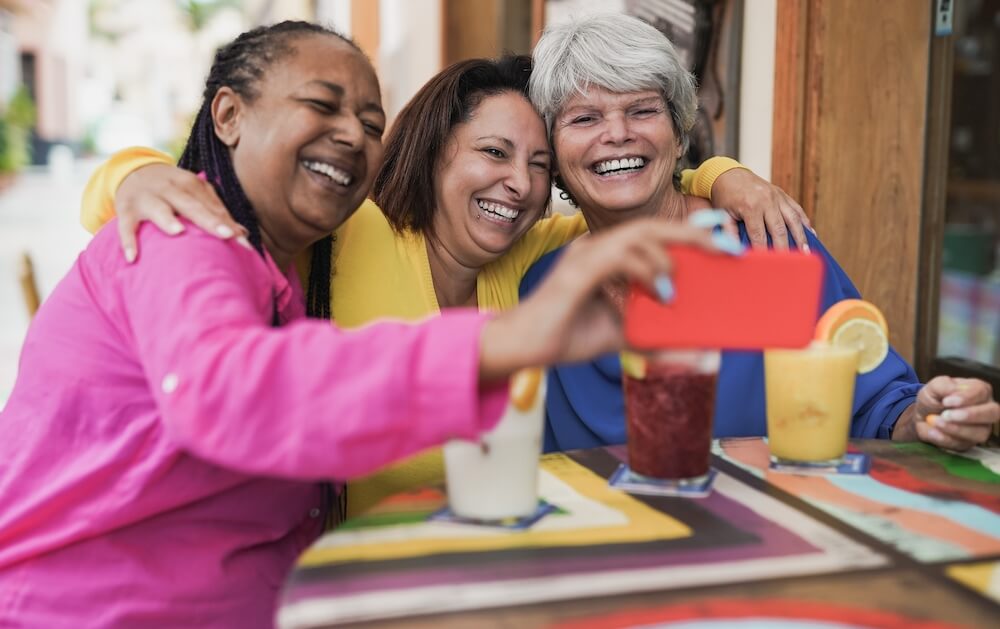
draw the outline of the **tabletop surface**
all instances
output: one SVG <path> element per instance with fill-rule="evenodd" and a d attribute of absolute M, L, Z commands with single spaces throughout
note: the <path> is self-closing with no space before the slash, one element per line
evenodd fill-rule
<path fill-rule="evenodd" d="M 540 495 L 556 509 L 524 531 L 427 520 L 447 503 L 441 486 L 396 495 L 317 541 L 303 556 L 284 588 L 278 620 L 281 627 L 321 627 L 356 622 L 374 626 L 425 627 L 595 627 L 678 624 L 687 627 L 722 627 L 739 619 L 744 627 L 816 626 L 929 627 L 996 626 L 1000 611 L 1000 452 L 981 448 L 958 456 L 926 445 L 871 441 L 852 441 L 852 450 L 870 455 L 869 474 L 804 476 L 770 471 L 766 441 L 755 439 L 725 439 L 715 444 L 712 465 L 718 472 L 711 495 L 696 499 L 629 494 L 609 487 L 606 480 L 625 458 L 624 448 L 614 447 L 547 455 L 541 460 Z"/>

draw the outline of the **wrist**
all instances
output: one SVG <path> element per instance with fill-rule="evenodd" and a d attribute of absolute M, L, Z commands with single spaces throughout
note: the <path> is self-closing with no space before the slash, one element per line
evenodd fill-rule
<path fill-rule="evenodd" d="M 904 410 L 899 416 L 891 432 L 891 440 L 896 441 L 914 441 L 920 439 L 916 430 L 916 422 L 919 420 L 916 403 L 913 403 Z"/>
<path fill-rule="evenodd" d="M 693 179 L 691 194 L 711 200 L 715 182 L 723 175 L 735 169 L 749 170 L 736 160 L 725 156 L 716 156 L 705 161 L 698 168 Z"/>
<path fill-rule="evenodd" d="M 511 319 L 517 316 L 515 311 L 510 311 L 491 318 L 483 325 L 480 336 L 479 377 L 481 383 L 489 384 L 501 381 L 507 378 L 518 369 L 531 364 L 530 357 L 523 356 L 522 343 L 515 342 L 517 338 L 516 328 Z"/>

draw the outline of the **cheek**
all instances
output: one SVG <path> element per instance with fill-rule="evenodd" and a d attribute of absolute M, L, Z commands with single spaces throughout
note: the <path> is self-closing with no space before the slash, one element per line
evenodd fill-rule
<path fill-rule="evenodd" d="M 544 208 L 545 203 L 551 192 L 551 180 L 548 175 L 540 174 L 532 178 L 532 186 L 531 197 L 533 207 Z"/>

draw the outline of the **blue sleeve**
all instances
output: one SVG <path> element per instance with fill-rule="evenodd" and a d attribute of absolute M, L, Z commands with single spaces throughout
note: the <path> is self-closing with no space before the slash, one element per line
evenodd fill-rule
<path fill-rule="evenodd" d="M 881 365 L 874 370 L 857 378 L 853 407 L 854 411 L 851 436 L 857 438 L 890 438 L 897 419 L 906 408 L 915 402 L 917 393 L 922 386 L 911 366 L 890 346 L 888 355 Z M 807 232 L 807 238 L 812 251 L 821 255 L 825 264 L 825 275 L 822 296 L 821 313 L 834 304 L 845 299 L 862 297 L 847 275 L 822 244 L 813 234 Z"/>

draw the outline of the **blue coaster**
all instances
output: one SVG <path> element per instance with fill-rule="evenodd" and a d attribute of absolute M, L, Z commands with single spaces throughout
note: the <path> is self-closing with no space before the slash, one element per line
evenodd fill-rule
<path fill-rule="evenodd" d="M 539 498 L 538 506 L 532 514 L 519 518 L 508 518 L 497 520 L 483 520 L 458 516 L 453 514 L 448 506 L 441 509 L 428 516 L 428 521 L 449 522 L 454 523 L 512 530 L 523 530 L 529 528 L 547 515 L 557 510 L 556 506 Z"/>
<path fill-rule="evenodd" d="M 797 464 L 782 462 L 776 462 L 772 460 L 769 466 L 769 471 L 805 475 L 868 475 L 871 465 L 871 460 L 868 454 L 861 453 L 847 453 L 839 465 L 821 465 Z"/>
<path fill-rule="evenodd" d="M 708 496 L 711 492 L 717 471 L 711 467 L 702 480 L 695 482 L 657 479 L 648 477 L 632 472 L 626 463 L 622 463 L 611 476 L 608 482 L 610 487 L 623 490 L 629 493 L 648 495 L 699 498 Z"/>

